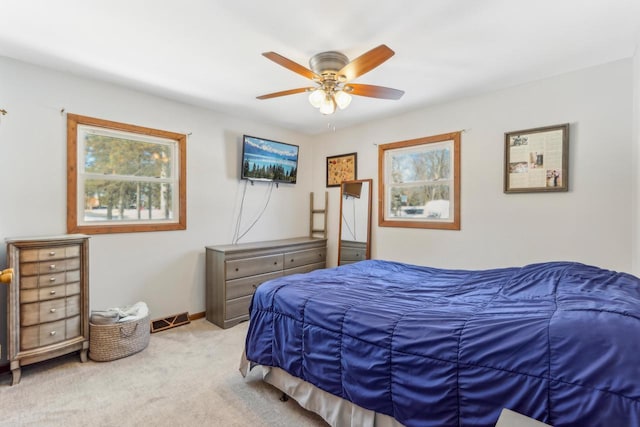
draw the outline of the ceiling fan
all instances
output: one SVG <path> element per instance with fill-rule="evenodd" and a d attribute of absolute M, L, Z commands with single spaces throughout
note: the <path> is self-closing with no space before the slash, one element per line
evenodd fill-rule
<path fill-rule="evenodd" d="M 393 56 L 395 52 L 383 44 L 367 52 L 350 62 L 344 54 L 334 51 L 322 52 L 315 55 L 309 61 L 310 69 L 303 66 L 274 52 L 266 52 L 261 54 L 276 63 L 315 82 L 316 87 L 306 87 L 282 91 L 259 96 L 256 98 L 262 100 L 305 92 L 310 92 L 309 100 L 312 105 L 320 110 L 321 114 L 334 114 L 336 107 L 343 109 L 347 107 L 351 101 L 351 95 L 397 100 L 403 95 L 405 91 L 380 86 L 352 83 L 351 81 L 375 68 Z"/>

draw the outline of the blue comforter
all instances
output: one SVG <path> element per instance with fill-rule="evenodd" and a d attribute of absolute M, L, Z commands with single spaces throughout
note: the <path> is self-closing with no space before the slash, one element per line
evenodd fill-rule
<path fill-rule="evenodd" d="M 249 362 L 278 367 L 324 390 L 363 407 L 391 416 L 407 426 L 494 426 L 502 408 L 509 408 L 555 426 L 640 426 L 640 278 L 577 263 L 561 262 L 536 264 L 523 267 L 473 271 L 439 269 L 373 260 L 264 282 L 256 291 L 252 304 L 246 350 Z"/>

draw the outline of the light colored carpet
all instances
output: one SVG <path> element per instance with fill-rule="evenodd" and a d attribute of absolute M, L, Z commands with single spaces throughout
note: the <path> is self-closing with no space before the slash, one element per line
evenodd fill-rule
<path fill-rule="evenodd" d="M 187 325 L 152 334 L 149 346 L 140 353 L 114 361 L 81 363 L 77 354 L 70 355 L 23 367 L 21 383 L 10 387 L 11 374 L 0 375 L 0 426 L 116 426 L 120 427 L 150 425 L 165 426 L 328 426 L 320 417 L 303 409 L 291 398 L 286 402 L 280 402 L 281 392 L 262 381 L 260 369 L 254 369 L 243 379 L 238 369 L 248 323 L 243 323 L 224 331 L 202 318 Z"/>

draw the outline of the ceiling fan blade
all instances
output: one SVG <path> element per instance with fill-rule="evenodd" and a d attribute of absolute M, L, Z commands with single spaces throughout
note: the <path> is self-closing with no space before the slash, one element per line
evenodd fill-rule
<path fill-rule="evenodd" d="M 385 45 L 382 44 L 358 57 L 343 67 L 337 74 L 346 76 L 346 81 L 350 81 L 364 74 L 383 63 L 395 54 L 395 52 Z"/>
<path fill-rule="evenodd" d="M 322 77 L 320 76 L 309 69 L 297 63 L 274 52 L 266 52 L 261 55 L 284 67 L 309 79 L 314 80 L 318 80 Z"/>
<path fill-rule="evenodd" d="M 386 87 L 372 85 L 362 84 L 349 84 L 344 87 L 347 89 L 346 92 L 352 95 L 362 96 L 375 98 L 390 99 L 396 100 L 402 98 L 404 91 Z"/>
<path fill-rule="evenodd" d="M 277 97 L 290 95 L 299 93 L 306 92 L 310 89 L 314 89 L 312 88 L 296 88 L 298 89 L 294 89 L 277 92 L 263 95 L 257 97 L 257 99 L 268 99 Z"/>

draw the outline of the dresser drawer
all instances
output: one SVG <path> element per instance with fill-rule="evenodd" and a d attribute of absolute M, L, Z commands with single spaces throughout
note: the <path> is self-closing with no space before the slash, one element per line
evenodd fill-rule
<path fill-rule="evenodd" d="M 229 280 L 237 278 L 256 275 L 282 270 L 283 268 L 283 254 L 272 255 L 225 261 L 225 265 L 226 279 Z"/>
<path fill-rule="evenodd" d="M 287 275 L 305 273 L 318 269 L 322 269 L 326 267 L 326 262 L 322 262 L 320 263 L 308 264 L 306 265 L 290 269 L 285 270 L 284 274 Z"/>
<path fill-rule="evenodd" d="M 249 306 L 253 295 L 249 295 L 243 297 L 237 298 L 226 302 L 225 317 L 226 320 L 232 319 L 241 316 L 248 316 L 249 312 Z"/>
<path fill-rule="evenodd" d="M 59 298 L 57 299 L 43 302 L 22 304 L 20 308 L 21 312 L 21 326 L 29 326 L 45 322 L 50 322 L 65 318 L 66 316 L 66 298 Z"/>
<path fill-rule="evenodd" d="M 51 286 L 65 283 L 66 279 L 66 272 L 59 272 L 55 273 L 37 276 L 20 276 L 20 285 L 21 289 L 28 289 L 35 288 L 41 286 Z M 32 265 L 31 263 L 26 265 Z"/>
<path fill-rule="evenodd" d="M 54 286 L 59 284 L 75 282 L 80 282 L 80 269 L 64 272 L 59 272 L 51 274 L 44 274 L 37 276 L 20 276 L 20 289 L 29 289 L 46 286 Z"/>
<path fill-rule="evenodd" d="M 279 277 L 283 275 L 282 271 L 275 272 L 237 279 L 226 281 L 226 288 L 225 299 L 229 300 L 253 294 L 258 285 L 266 281 Z"/>
<path fill-rule="evenodd" d="M 20 309 L 20 325 L 27 326 L 35 325 L 39 323 L 50 322 L 69 317 L 78 315 L 80 312 L 80 295 L 75 295 L 65 298 L 61 298 L 38 302 L 21 304 Z"/>
<path fill-rule="evenodd" d="M 25 263 L 21 265 L 21 275 L 28 276 L 47 274 L 53 274 L 70 270 L 78 270 L 80 267 L 80 258 L 69 258 L 59 260 L 45 261 L 29 263 Z"/>
<path fill-rule="evenodd" d="M 19 259 L 21 263 L 26 262 L 53 260 L 62 259 L 72 257 L 79 257 L 80 253 L 80 245 L 71 245 L 67 246 L 60 246 L 44 248 L 30 249 L 21 250 Z"/>
<path fill-rule="evenodd" d="M 80 294 L 81 290 L 80 282 L 74 282 L 76 283 L 63 284 L 56 286 L 51 286 L 34 289 L 23 290 L 20 295 L 20 302 L 23 303 L 43 301 L 68 296 Z"/>
<path fill-rule="evenodd" d="M 45 324 L 21 328 L 20 333 L 20 342 L 22 350 L 26 350 L 63 341 L 66 339 L 66 323 L 65 319 L 60 321 Z"/>
<path fill-rule="evenodd" d="M 285 268 L 287 269 L 309 264 L 321 262 L 325 262 L 326 258 L 326 248 L 317 248 L 299 251 L 285 253 Z"/>
<path fill-rule="evenodd" d="M 366 249 L 362 248 L 354 248 L 342 247 L 340 253 L 340 257 L 341 261 L 348 261 L 355 262 L 365 260 Z"/>
<path fill-rule="evenodd" d="M 47 288 L 40 288 L 23 290 L 20 294 L 20 303 L 27 303 L 48 300 L 58 298 L 65 296 L 66 292 L 66 285 L 62 284 L 62 285 L 46 287 Z"/>

